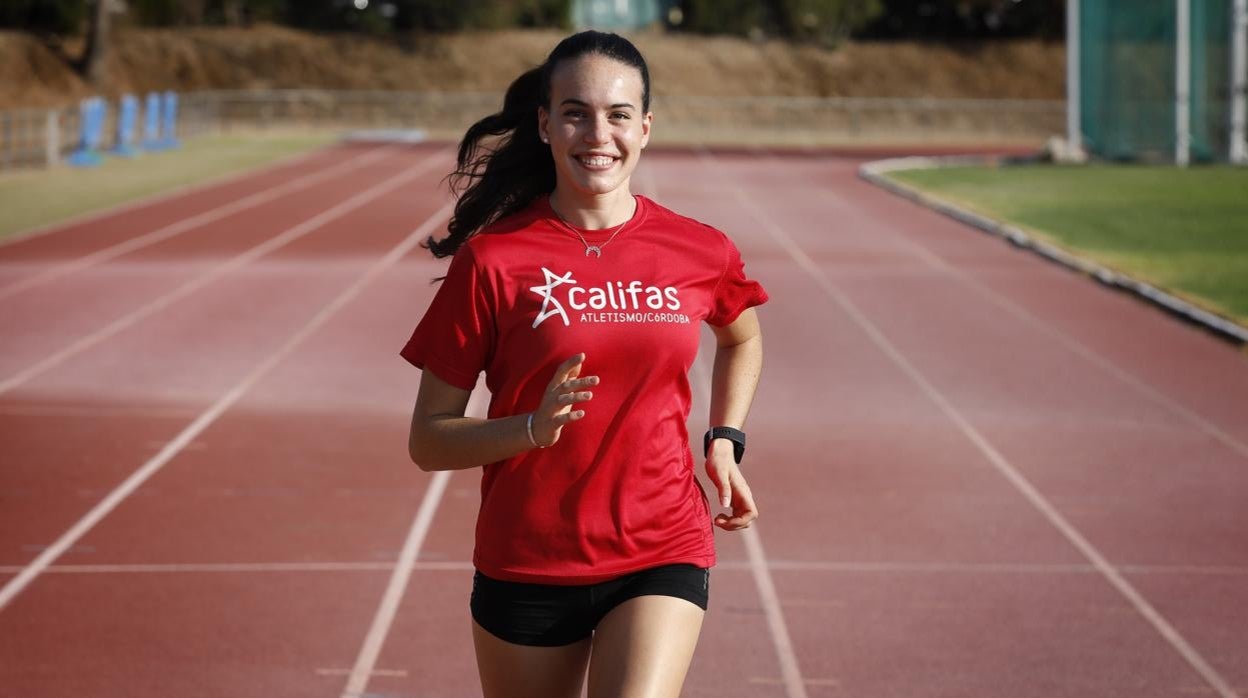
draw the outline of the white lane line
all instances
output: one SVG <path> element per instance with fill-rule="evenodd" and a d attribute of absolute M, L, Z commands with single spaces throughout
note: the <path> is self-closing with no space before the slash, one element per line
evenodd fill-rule
<path fill-rule="evenodd" d="M 448 218 L 452 207 L 449 203 L 432 215 L 386 255 L 367 270 L 361 277 L 326 306 L 313 318 L 172 440 L 157 454 L 131 475 L 0 590 L 0 611 L 71 546 L 79 540 L 120 503 L 173 458 L 236 402 L 267 373 L 356 296 L 370 283 L 426 238 L 437 226 Z"/>
<path fill-rule="evenodd" d="M 44 574 L 154 574 L 177 573 L 230 573 L 333 572 L 364 572 L 393 571 L 398 563 L 387 561 L 369 562 L 210 563 L 90 564 L 52 565 L 45 569 Z M 411 568 L 417 571 L 465 571 L 475 569 L 470 561 L 416 561 Z M 0 566 L 0 573 L 17 573 L 23 570 L 22 565 Z"/>
<path fill-rule="evenodd" d="M 806 683 L 802 676 L 762 544 L 758 526 L 756 522 L 741 532 L 747 551 L 748 567 L 755 582 L 767 621 L 772 644 L 775 649 L 787 695 L 791 698 L 807 698 Z M 691 389 L 700 410 L 709 410 L 711 386 L 711 372 L 705 365 L 706 358 L 701 351 L 691 367 L 695 378 L 691 381 Z M 640 170 L 639 187 L 649 192 L 651 198 L 657 198 L 658 186 L 652 170 L 648 167 Z"/>
<path fill-rule="evenodd" d="M 118 406 L 66 406 L 21 404 L 0 404 L 0 415 L 60 418 L 104 418 L 108 417 L 123 418 L 182 418 L 194 416 L 197 412 L 191 409 L 171 407 L 167 408 Z"/>
<path fill-rule="evenodd" d="M 744 538 L 750 570 L 755 581 L 767 621 L 773 645 L 776 651 L 787 696 L 791 698 L 807 698 L 806 683 L 803 679 L 765 553 L 762 545 L 759 525 L 756 521 L 751 527 L 740 532 Z M 704 396 L 708 406 L 711 386 L 711 374 L 704 364 L 703 357 L 699 356 L 693 363 L 693 370 L 696 376 L 692 387 L 700 396 Z"/>
<path fill-rule="evenodd" d="M 301 176 L 270 188 L 167 225 L 145 234 L 140 235 L 24 278 L 0 288 L 0 300 L 63 276 L 136 250 L 278 198 L 286 194 L 303 189 L 346 171 L 354 170 L 381 159 L 400 149 L 399 146 L 386 146 L 363 153 L 336 165 Z"/>
<path fill-rule="evenodd" d="M 434 516 L 454 471 L 438 471 L 435 475 L 419 508 L 402 550 L 398 561 L 342 694 L 341 698 L 365 698 L 367 685 L 399 607 Z M 471 395 L 465 412 L 467 416 L 486 418 L 488 401 L 483 375 Z"/>
<path fill-rule="evenodd" d="M 327 676 L 350 676 L 353 670 L 348 668 L 320 668 L 316 669 L 316 674 Z M 407 670 L 398 670 L 376 669 L 369 674 L 375 676 L 405 678 L 409 675 Z"/>
<path fill-rule="evenodd" d="M 852 301 L 827 279 L 818 266 L 786 232 L 772 221 L 747 192 L 725 176 L 723 185 L 750 214 L 815 282 L 859 327 L 871 340 L 958 428 L 999 472 L 1077 548 L 1101 573 L 1112 586 L 1119 592 L 1222 698 L 1240 698 L 1230 685 L 1203 657 L 1105 558 L 1090 542 L 1051 505 L 1048 501 L 952 404 L 883 334 L 858 308 Z M 701 157 L 716 171 L 713 155 L 700 150 Z"/>
<path fill-rule="evenodd" d="M 149 303 L 115 320 L 109 324 L 0 382 L 0 394 L 4 393 L 165 308 L 212 282 L 297 239 L 393 190 L 398 188 L 442 162 L 438 153 L 409 168 L 399 175 L 379 183 L 345 200 L 253 247 L 168 292 Z"/>
<path fill-rule="evenodd" d="M 192 182 L 159 193 L 69 217 L 52 223 L 22 231 L 0 238 L 0 247 L 28 239 L 62 231 L 72 226 L 105 218 L 206 190 L 234 179 L 243 180 L 260 176 L 277 169 L 294 165 L 332 150 L 336 146 L 328 144 L 305 152 L 293 153 L 275 160 L 252 167 L 228 172 L 205 179 Z M 236 149 L 242 150 L 250 146 L 244 146 Z"/>
<path fill-rule="evenodd" d="M 411 576 L 412 568 L 422 546 L 444 492 L 451 477 L 453 471 L 439 471 L 434 474 L 419 508 L 401 552 L 398 563 L 395 568 L 342 694 L 343 698 L 359 698 L 365 695 L 367 684 L 399 607 Z"/>
<path fill-rule="evenodd" d="M 751 567 L 768 622 L 769 630 L 779 658 L 787 695 L 791 698 L 806 698 L 806 682 L 801 673 L 791 639 L 763 548 L 757 522 L 743 532 Z"/>
<path fill-rule="evenodd" d="M 864 573 L 908 573 L 1038 575 L 1101 574 L 1092 564 L 966 563 L 888 562 L 845 561 L 835 562 L 777 560 L 773 558 L 767 560 L 768 569 L 803 572 Z M 222 563 L 148 563 L 51 565 L 45 570 L 45 574 L 84 574 L 203 573 L 329 572 L 348 572 L 393 571 L 397 563 L 384 561 L 368 562 L 328 562 Z M 1248 566 L 1209 566 L 1117 565 L 1119 571 L 1129 575 L 1248 576 Z M 475 569 L 471 561 L 418 561 L 411 566 L 414 571 L 467 571 Z M 750 561 L 720 561 L 716 570 L 753 571 Z M 19 565 L 0 565 L 0 574 L 17 574 L 24 568 Z"/>
<path fill-rule="evenodd" d="M 1174 412 L 1242 457 L 1248 458 L 1248 445 L 1221 429 L 1192 409 L 1187 407 L 1100 355 L 1080 341 L 1011 300 L 961 269 L 949 264 L 945 260 L 926 248 L 898 233 L 888 232 L 889 237 L 930 266 L 950 276 L 1034 329 L 1059 342 L 1069 350 L 1157 404 Z"/>

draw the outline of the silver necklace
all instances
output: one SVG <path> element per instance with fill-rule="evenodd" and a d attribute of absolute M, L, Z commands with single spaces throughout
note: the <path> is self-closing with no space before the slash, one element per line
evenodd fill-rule
<path fill-rule="evenodd" d="M 631 219 L 625 221 L 615 228 L 607 240 L 600 244 L 590 245 L 578 229 L 564 219 L 560 213 L 551 206 L 551 210 L 555 213 L 556 218 L 568 229 L 572 231 L 584 244 L 586 249 L 585 256 L 589 256 L 592 254 L 600 258 L 602 255 L 602 248 L 611 242 L 621 231 Z"/>

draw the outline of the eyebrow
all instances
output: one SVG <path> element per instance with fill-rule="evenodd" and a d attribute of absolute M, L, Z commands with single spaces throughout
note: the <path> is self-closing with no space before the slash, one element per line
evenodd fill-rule
<path fill-rule="evenodd" d="M 576 106 L 589 107 L 590 105 L 582 100 L 570 98 L 562 101 L 559 106 L 561 106 L 570 104 Z M 615 109 L 623 108 L 636 109 L 634 105 L 630 103 L 617 103 L 612 105 L 608 108 Z"/>

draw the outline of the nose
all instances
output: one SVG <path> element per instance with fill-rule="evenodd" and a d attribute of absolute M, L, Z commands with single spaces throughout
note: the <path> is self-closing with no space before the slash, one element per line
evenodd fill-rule
<path fill-rule="evenodd" d="M 585 135 L 586 143 L 591 145 L 604 144 L 608 143 L 610 139 L 610 125 L 608 119 L 604 116 L 594 118 L 592 122 L 586 130 Z"/>

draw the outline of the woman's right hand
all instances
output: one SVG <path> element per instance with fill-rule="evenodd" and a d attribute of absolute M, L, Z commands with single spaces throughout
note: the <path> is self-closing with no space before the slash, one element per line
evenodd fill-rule
<path fill-rule="evenodd" d="M 583 389 L 599 384 L 599 376 L 579 377 L 586 355 L 580 352 L 566 360 L 557 368 L 533 417 L 532 426 L 534 438 L 540 447 L 549 447 L 559 440 L 562 428 L 569 423 L 584 418 L 585 412 L 581 409 L 573 410 L 573 405 L 591 400 L 594 393 Z"/>

